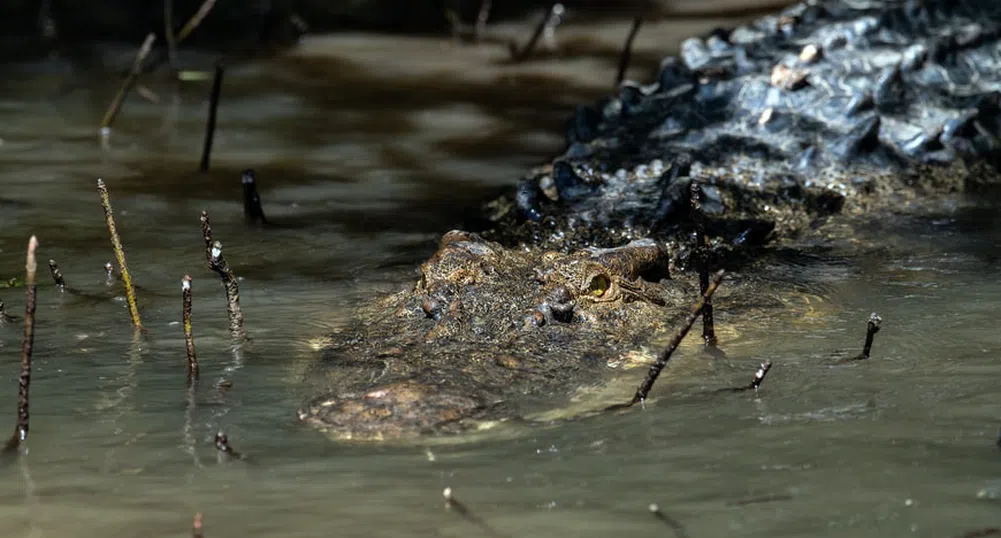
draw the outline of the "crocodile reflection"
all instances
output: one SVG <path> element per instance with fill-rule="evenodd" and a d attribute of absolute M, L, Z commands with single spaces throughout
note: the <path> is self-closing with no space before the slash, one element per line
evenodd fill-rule
<path fill-rule="evenodd" d="M 691 287 L 669 279 L 669 253 L 665 246 L 648 239 L 609 249 L 588 248 L 569 254 L 503 248 L 469 233 L 454 231 L 444 236 L 436 253 L 421 266 L 421 276 L 414 290 L 396 294 L 363 309 L 355 335 L 340 335 L 339 342 L 324 352 L 331 391 L 298 410 L 300 419 L 317 426 L 335 438 L 374 440 L 463 431 L 481 423 L 518 416 L 518 401 L 535 396 L 569 395 L 583 383 L 592 382 L 630 353 L 671 328 L 670 323 L 694 297 Z"/>

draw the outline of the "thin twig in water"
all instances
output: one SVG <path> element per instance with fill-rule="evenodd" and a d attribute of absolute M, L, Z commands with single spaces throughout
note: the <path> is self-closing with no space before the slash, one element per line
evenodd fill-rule
<path fill-rule="evenodd" d="M 624 45 L 620 58 L 615 85 L 617 89 L 625 79 L 625 75 L 630 63 L 633 43 L 643 21 L 643 16 L 636 16 L 633 21 L 632 25 Z"/>
<path fill-rule="evenodd" d="M 256 177 L 256 172 L 252 169 L 246 169 L 242 175 L 242 184 L 245 220 L 250 224 L 267 224 L 267 220 L 264 215 L 259 194 L 257 190 Z"/>
<path fill-rule="evenodd" d="M 113 285 L 116 279 L 115 276 L 113 263 L 109 261 L 105 263 L 104 268 L 106 275 L 106 285 L 109 286 Z"/>
<path fill-rule="evenodd" d="M 660 353 L 633 397 L 628 403 L 609 406 L 608 410 L 622 409 L 644 401 L 656 380 L 683 339 L 687 334 L 698 317 L 707 301 L 717 289 L 724 276 L 724 271 L 720 270 L 714 276 L 705 294 L 701 296 L 680 328 L 675 332 L 664 351 Z"/>
<path fill-rule="evenodd" d="M 560 23 L 564 8 L 562 4 L 558 2 L 552 3 L 544 16 L 537 25 L 530 39 L 524 46 L 519 49 L 516 43 L 511 42 L 511 47 L 512 59 L 516 62 L 521 62 L 527 59 L 533 52 L 542 36 L 547 30 L 551 32 L 554 27 Z"/>
<path fill-rule="evenodd" d="M 103 135 L 107 135 L 128 93 L 136 83 L 142 71 L 143 63 L 151 51 L 156 38 L 155 33 L 149 33 L 140 47 L 129 73 L 110 104 L 103 118 L 100 126 Z"/>
<path fill-rule="evenodd" d="M 474 42 L 478 43 L 480 42 L 485 31 L 487 22 L 489 18 L 492 5 L 492 0 L 482 0 L 477 16 L 473 32 L 473 36 Z"/>
<path fill-rule="evenodd" d="M 183 327 L 185 340 L 187 364 L 187 382 L 189 387 L 199 378 L 199 366 L 196 356 L 192 328 L 191 316 L 192 312 L 192 293 L 191 286 L 192 280 L 189 275 L 185 275 L 182 280 L 182 311 Z"/>
<path fill-rule="evenodd" d="M 113 215 L 113 211 L 107 189 L 102 179 L 98 179 L 97 184 L 111 240 L 125 289 L 127 302 L 133 326 L 138 330 L 143 329 L 137 305 L 135 293 L 130 274 L 127 267 L 124 250 L 118 233 Z"/>
<path fill-rule="evenodd" d="M 693 253 L 698 265 L 700 288 L 700 293 L 705 294 L 709 285 L 710 255 L 705 230 L 705 223 L 700 201 L 701 188 L 698 182 L 693 180 L 690 184 L 691 217 L 696 229 L 696 243 Z M 702 311 L 703 321 L 703 340 L 706 345 L 715 346 L 717 342 L 715 334 L 713 308 L 711 300 L 707 299 Z"/>
<path fill-rule="evenodd" d="M 454 497 L 451 487 L 445 487 L 442 493 L 445 500 L 445 508 L 454 511 L 470 522 L 479 527 L 483 532 L 489 536 L 497 537 L 502 536 L 490 526 L 482 519 L 471 513 L 468 508 Z"/>
<path fill-rule="evenodd" d="M 7 324 L 16 320 L 16 317 L 11 315 L 6 312 L 4 303 L 2 299 L 0 299 L 0 326 Z"/>
<path fill-rule="evenodd" d="M 172 78 L 176 78 L 178 69 L 177 56 L 176 39 L 173 26 L 173 18 L 174 4 L 173 0 L 164 0 L 164 34 L 166 39 L 168 63 Z"/>
<path fill-rule="evenodd" d="M 192 538 L 204 538 L 204 534 L 202 528 L 203 524 L 202 521 L 202 513 L 199 512 L 195 514 L 192 526 Z"/>
<path fill-rule="evenodd" d="M 33 234 L 29 241 L 26 257 L 26 305 L 24 333 L 18 388 L 18 404 L 17 421 L 14 433 L 5 446 L 4 452 L 9 453 L 17 450 L 27 437 L 29 429 L 29 393 L 31 373 L 31 363 L 33 347 L 36 303 L 36 280 L 37 264 L 35 252 L 38 245 L 37 239 Z"/>
<path fill-rule="evenodd" d="M 189 19 L 178 33 L 176 39 L 178 43 L 182 42 L 197 28 L 212 9 L 216 2 L 216 0 L 205 0 L 196 13 Z"/>
<path fill-rule="evenodd" d="M 221 63 L 217 63 L 215 67 L 215 72 L 211 92 L 208 117 L 200 166 L 200 171 L 204 173 L 208 171 L 210 162 L 216 124 L 217 112 L 221 91 L 221 86 L 224 73 L 224 67 Z"/>
<path fill-rule="evenodd" d="M 239 289 L 237 279 L 222 254 L 222 244 L 218 241 L 213 241 L 211 229 L 207 212 L 202 211 L 200 220 L 204 239 L 206 244 L 206 252 L 209 268 L 219 275 L 225 288 L 227 296 L 227 306 L 231 336 L 235 338 L 241 338 L 245 336 L 243 328 L 243 317 L 239 301 Z"/>
<path fill-rule="evenodd" d="M 841 363 L 867 360 L 870 358 L 870 354 L 874 339 L 874 335 L 881 329 L 882 318 L 874 312 L 871 314 L 867 324 L 867 328 L 863 351 L 858 355 L 842 360 Z"/>
<path fill-rule="evenodd" d="M 767 361 L 760 364 L 759 368 L 756 372 L 754 377 L 750 383 L 743 386 L 720 389 L 716 392 L 741 392 L 751 390 L 757 391 L 764 380 L 765 377 L 772 367 L 771 361 Z"/>
<path fill-rule="evenodd" d="M 683 538 L 687 538 L 688 534 L 684 527 L 676 520 L 672 518 L 660 510 L 659 506 L 655 503 L 651 503 L 648 508 L 651 513 L 656 518 L 672 529 L 676 536 Z"/>
<path fill-rule="evenodd" d="M 64 291 L 65 287 L 65 281 L 63 276 L 57 264 L 54 259 L 50 259 L 48 263 L 51 275 L 54 281 L 56 286 L 60 291 Z"/>
<path fill-rule="evenodd" d="M 218 452 L 218 459 L 220 463 L 233 460 L 244 460 L 244 455 L 232 448 L 232 447 L 229 443 L 228 436 L 223 432 L 221 431 L 216 434 L 214 442 L 216 448 Z"/>

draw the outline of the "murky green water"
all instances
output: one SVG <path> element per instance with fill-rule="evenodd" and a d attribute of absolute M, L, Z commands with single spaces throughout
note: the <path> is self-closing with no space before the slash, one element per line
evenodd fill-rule
<path fill-rule="evenodd" d="M 774 273 L 803 288 L 806 316 L 737 321 L 717 307 L 725 358 L 711 358 L 686 345 L 644 409 L 519 431 L 513 438 L 478 440 L 460 445 L 395 447 L 338 445 L 295 423 L 294 410 L 307 395 L 300 376 L 316 355 L 308 343 L 349 319 L 351 305 L 412 282 L 414 267 L 432 251 L 437 234 L 462 220 L 469 207 L 560 149 L 559 127 L 569 105 L 601 95 L 614 75 L 614 59 L 595 54 L 570 62 L 555 60 L 516 69 L 483 64 L 490 55 L 427 42 L 397 44 L 349 38 L 296 58 L 236 66 L 227 75 L 212 174 L 196 174 L 208 84 L 187 84 L 176 106 L 165 81 L 148 80 L 160 104 L 130 98 L 106 151 L 100 148 L 96 127 L 118 80 L 58 63 L 8 68 L 0 98 L 0 277 L 22 276 L 26 238 L 39 235 L 42 259 L 56 258 L 70 285 L 95 295 L 108 294 L 102 267 L 112 256 L 95 190 L 95 178 L 104 177 L 112 193 L 150 338 L 135 347 L 122 298 L 94 299 L 58 292 L 42 272 L 32 391 L 32 427 L 25 458 L 0 470 L 0 533 L 4 536 L 187 536 L 194 512 L 204 512 L 207 536 L 724 536 L 955 536 L 1000 524 L 1001 476 L 996 472 L 1001 335 L 996 328 L 1001 286 L 996 278 L 1001 227 L 996 203 L 959 200 L 934 215 L 868 226 L 864 238 L 882 246 L 855 260 L 831 251 L 781 266 Z M 197 215 L 207 208 L 227 257 L 241 278 L 242 303 L 253 344 L 235 352 L 229 348 L 222 290 L 204 261 Z M 195 278 L 195 329 L 203 378 L 193 407 L 185 398 L 179 283 L 186 272 Z M 21 327 L 0 327 L 0 396 L 13 426 Z M 239 170 L 258 168 L 267 216 L 281 227 L 246 229 L 239 197 Z M 835 367 L 836 358 L 858 351 L 870 310 L 885 318 L 871 362 Z M 776 364 L 759 394 L 711 394 L 714 389 L 747 383 L 759 361 Z M 219 465 L 211 439 L 220 428 L 251 460 Z M 441 490 L 451 486 L 473 518 L 443 508 Z M 23 289 L 0 291 L 11 313 L 23 313 Z M 666 521 L 647 512 L 649 503 L 659 503 Z M 404 45 L 413 57 L 387 63 Z M 215 388 L 219 378 L 233 382 L 226 392 Z"/>

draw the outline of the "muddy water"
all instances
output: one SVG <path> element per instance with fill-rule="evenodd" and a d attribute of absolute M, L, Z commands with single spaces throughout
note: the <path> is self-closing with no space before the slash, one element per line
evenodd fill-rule
<path fill-rule="evenodd" d="M 1001 477 L 996 471 L 1000 285 L 996 279 L 1001 226 L 994 202 L 958 199 L 929 215 L 864 227 L 862 242 L 875 245 L 859 257 L 828 250 L 780 263 L 771 273 L 804 291 L 796 315 L 736 320 L 717 307 L 725 358 L 707 356 L 688 343 L 644 409 L 521 430 L 455 445 L 384 447 L 335 444 L 295 423 L 294 410 L 307 394 L 300 376 L 317 356 L 310 342 L 349 320 L 352 304 L 408 284 L 440 232 L 465 219 L 467 209 L 560 149 L 559 125 L 571 105 L 600 96 L 614 76 L 614 42 L 626 27 L 610 25 L 567 38 L 578 54 L 515 67 L 504 65 L 497 49 L 456 49 L 449 42 L 348 37 L 313 40 L 291 57 L 233 65 L 227 74 L 212 173 L 196 174 L 208 83 L 187 83 L 176 97 L 163 79 L 146 80 L 161 102 L 131 98 L 104 150 L 95 129 L 117 81 L 109 72 L 59 61 L 6 68 L 0 99 L 0 277 L 21 276 L 27 236 L 39 234 L 42 259 L 56 258 L 75 293 L 59 292 L 42 273 L 32 393 L 32 426 L 26 457 L 0 470 L 0 533 L 4 536 L 184 536 L 195 512 L 204 512 L 207 536 L 665 536 L 952 536 L 1000 525 Z M 94 187 L 97 176 L 109 183 L 150 339 L 134 343 L 119 288 L 106 285 L 102 265 L 112 257 Z M 228 344 L 222 289 L 205 267 L 197 215 L 210 210 L 216 236 L 239 276 L 251 345 L 235 351 Z M 203 378 L 193 404 L 184 391 L 179 283 L 186 272 L 195 277 L 195 331 Z M 250 165 L 258 169 L 270 229 L 248 229 L 242 224 L 238 171 Z M 0 327 L 0 391 L 13 424 L 20 326 Z M 640 34 L 637 77 L 656 64 L 658 50 L 677 42 L 681 29 Z M 857 353 L 870 311 L 885 318 L 870 362 L 836 367 L 837 358 Z M 747 383 L 760 360 L 776 364 L 760 393 L 714 394 L 714 389 Z M 211 438 L 222 428 L 249 460 L 220 465 Z M 442 509 L 441 489 L 451 486 L 472 517 Z M 23 313 L 23 288 L 0 291 L 11 313 Z M 206 67 L 211 58 L 189 57 L 190 67 Z M 663 520 L 648 513 L 649 503 L 661 506 Z"/>

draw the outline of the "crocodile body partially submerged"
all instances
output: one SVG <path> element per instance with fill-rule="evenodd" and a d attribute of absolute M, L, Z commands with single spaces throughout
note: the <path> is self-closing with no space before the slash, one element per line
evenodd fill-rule
<path fill-rule="evenodd" d="M 895 208 L 931 196 L 997 183 L 1001 144 L 1001 6 L 992 0 L 940 1 L 809 2 L 743 27 L 684 42 L 681 58 L 667 58 L 657 81 L 648 87 L 625 83 L 618 96 L 593 107 L 580 106 L 567 127 L 568 150 L 550 164 L 531 173 L 509 195 L 488 204 L 489 224 L 480 236 L 462 232 L 447 233 L 438 252 L 424 264 L 418 286 L 363 308 L 359 326 L 324 352 L 330 392 L 300 409 L 300 417 L 340 438 L 381 439 L 465 430 L 482 421 L 521 416 L 518 400 L 570 394 L 574 388 L 601 378 L 601 373 L 658 344 L 698 288 L 671 279 L 668 268 L 684 262 L 689 226 L 688 185 L 700 183 L 707 228 L 719 251 L 746 253 L 764 245 L 793 245 L 812 238 L 826 216 Z M 774 295 L 731 286 L 731 299 L 761 307 Z"/>

